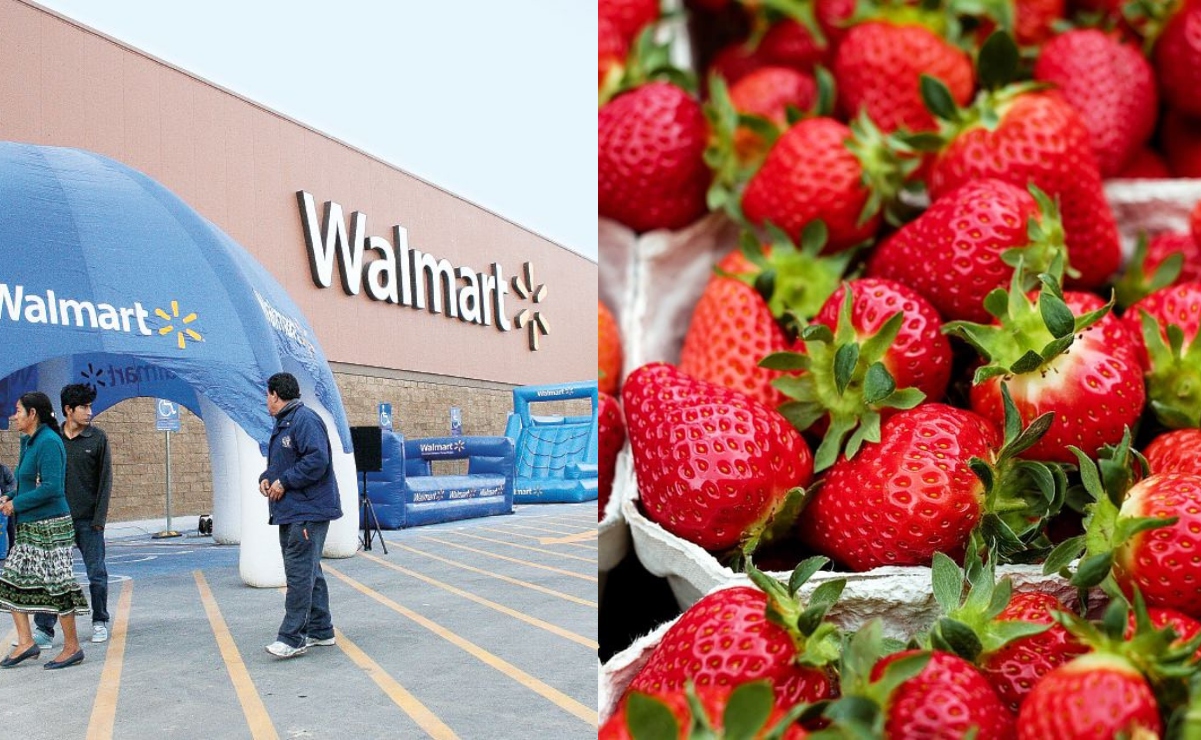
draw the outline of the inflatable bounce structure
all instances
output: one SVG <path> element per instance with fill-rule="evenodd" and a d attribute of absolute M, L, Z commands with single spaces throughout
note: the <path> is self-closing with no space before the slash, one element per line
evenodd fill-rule
<path fill-rule="evenodd" d="M 513 441 L 516 452 L 514 499 L 519 503 L 581 502 L 598 499 L 598 383 L 594 380 L 567 384 L 519 387 L 513 390 L 514 408 L 508 419 L 505 435 Z M 578 416 L 556 416 L 536 415 L 531 412 L 531 404 L 563 401 L 573 399 L 589 399 L 592 413 Z"/>
<path fill-rule="evenodd" d="M 5 428 L 16 399 L 26 391 L 41 390 L 57 404 L 60 388 L 69 383 L 87 383 L 98 390 L 93 412 L 98 415 L 126 399 L 144 397 L 174 400 L 204 421 L 212 468 L 214 541 L 240 545 L 239 570 L 244 583 L 259 587 L 284 586 L 283 564 L 274 529 L 268 525 L 267 500 L 257 492 L 257 476 L 266 468 L 265 453 L 273 422 L 264 405 L 266 381 L 274 373 L 287 370 L 299 378 L 303 402 L 322 416 L 333 438 L 334 466 L 344 512 L 354 512 L 358 498 L 349 427 L 336 381 L 311 327 L 281 285 L 244 248 L 151 177 L 104 156 L 78 149 L 0 142 L 0 347 L 0 428 Z M 328 557 L 352 557 L 357 547 L 356 517 L 344 516 L 331 525 L 323 553 Z"/>
<path fill-rule="evenodd" d="M 367 494 L 381 529 L 398 529 L 461 519 L 512 513 L 514 500 L 514 445 L 507 437 L 445 437 L 408 440 L 399 434 L 385 430 L 381 441 L 382 463 L 380 471 L 366 473 Z M 432 475 L 432 464 L 435 460 L 468 460 L 467 473 L 458 475 Z M 374 526 L 375 521 L 360 519 L 360 528 Z"/>

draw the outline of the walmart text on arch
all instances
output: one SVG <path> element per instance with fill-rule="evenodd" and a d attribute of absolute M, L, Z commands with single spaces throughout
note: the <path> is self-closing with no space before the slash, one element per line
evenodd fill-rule
<path fill-rule="evenodd" d="M 129 333 L 133 331 L 143 335 L 152 335 L 144 320 L 150 315 L 140 302 L 134 302 L 133 307 L 117 307 L 107 303 L 56 297 L 54 290 L 46 290 L 44 294 L 26 293 L 26 286 L 0 283 L 0 316 L 14 322 L 23 321 L 32 324 L 41 324 L 82 327 L 86 325 L 92 328 Z M 131 326 L 131 319 L 136 319 L 136 329 Z"/>
<path fill-rule="evenodd" d="M 367 236 L 367 216 L 361 212 L 353 211 L 348 235 L 341 204 L 326 200 L 320 226 L 314 196 L 302 190 L 297 195 L 313 281 L 320 288 L 332 288 L 335 259 L 338 265 L 341 285 L 347 295 L 356 296 L 363 287 L 370 299 L 422 309 L 438 314 L 483 326 L 495 325 L 498 330 L 508 332 L 511 328 L 504 304 L 508 289 L 501 266 L 495 262 L 491 264 L 491 275 L 464 267 L 455 267 L 448 261 L 409 247 L 406 228 L 395 225 L 393 243 L 380 236 Z M 368 249 L 376 254 L 370 262 L 364 258 Z"/>

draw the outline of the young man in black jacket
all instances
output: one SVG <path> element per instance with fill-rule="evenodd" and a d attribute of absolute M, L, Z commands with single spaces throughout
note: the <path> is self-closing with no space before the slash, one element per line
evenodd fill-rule
<path fill-rule="evenodd" d="M 104 431 L 92 423 L 92 405 L 97 395 L 95 389 L 85 384 L 72 384 L 63 387 L 60 393 L 60 404 L 65 417 L 61 427 L 61 434 L 66 451 L 65 491 L 75 528 L 75 543 L 81 553 L 89 581 L 92 616 L 92 643 L 102 643 L 108 640 L 108 575 L 105 561 L 106 553 L 104 534 L 111 494 L 112 466 L 107 437 Z M 57 616 L 38 612 L 35 616 L 34 640 L 42 647 L 49 647 L 52 643 Z"/>

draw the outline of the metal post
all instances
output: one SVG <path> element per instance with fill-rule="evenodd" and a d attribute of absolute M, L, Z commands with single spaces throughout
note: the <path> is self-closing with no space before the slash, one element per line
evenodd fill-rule
<path fill-rule="evenodd" d="M 173 530 L 172 525 L 172 508 L 171 504 L 172 500 L 171 487 L 171 431 L 165 431 L 166 472 L 166 529 L 154 535 L 153 538 L 158 539 L 182 536 L 180 532 Z"/>

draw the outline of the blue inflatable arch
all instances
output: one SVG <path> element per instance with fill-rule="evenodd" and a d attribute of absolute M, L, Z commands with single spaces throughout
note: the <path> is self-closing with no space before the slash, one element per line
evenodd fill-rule
<path fill-rule="evenodd" d="M 214 477 L 214 536 L 222 542 L 240 542 L 242 579 L 255 586 L 283 586 L 283 573 L 277 541 L 267 524 L 266 500 L 257 493 L 257 476 L 262 470 L 272 422 L 265 408 L 265 381 L 275 371 L 291 371 L 300 379 L 305 402 L 322 414 L 342 447 L 334 462 L 346 512 L 356 511 L 357 495 L 349 429 L 337 386 L 314 333 L 293 301 L 269 273 L 235 241 L 152 178 L 113 160 L 84 150 L 0 142 L 0 248 L 3 252 L 0 291 L 0 389 L 0 426 L 5 425 L 17 395 L 39 389 L 56 401 L 62 385 L 73 382 L 91 383 L 97 390 L 97 413 L 129 398 L 148 396 L 174 400 L 205 420 Z M 352 556 L 358 543 L 353 516 L 345 516 L 331 527 L 325 554 L 337 557 Z"/>

